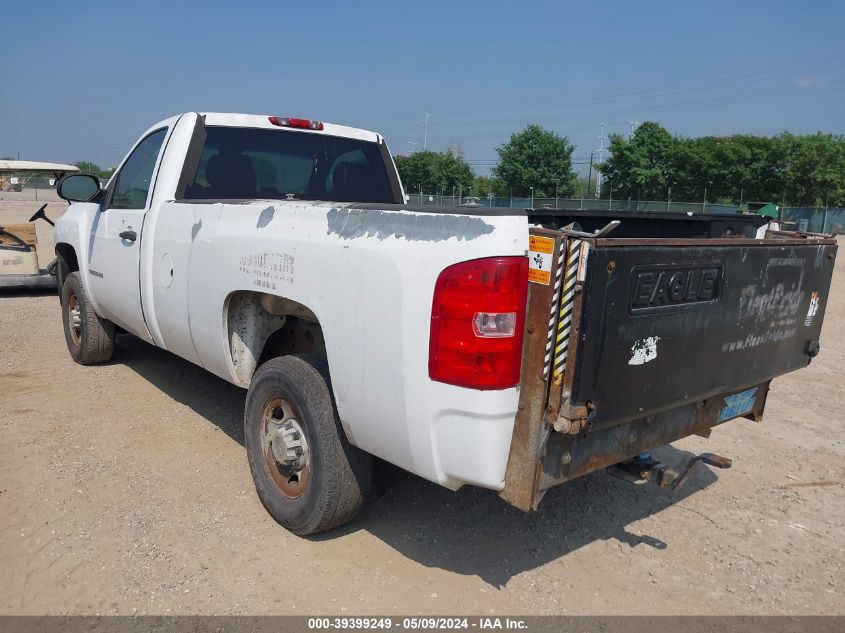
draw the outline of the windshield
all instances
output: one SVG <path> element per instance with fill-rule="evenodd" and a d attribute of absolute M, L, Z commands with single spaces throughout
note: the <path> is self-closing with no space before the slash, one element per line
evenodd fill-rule
<path fill-rule="evenodd" d="M 225 127 L 205 127 L 205 140 L 196 171 L 185 192 L 184 198 L 213 200 L 257 198 L 319 200 L 346 202 L 397 203 L 381 148 L 378 143 L 321 134 L 268 129 Z"/>

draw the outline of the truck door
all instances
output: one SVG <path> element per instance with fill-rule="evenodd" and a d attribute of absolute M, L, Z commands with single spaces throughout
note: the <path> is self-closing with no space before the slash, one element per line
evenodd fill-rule
<path fill-rule="evenodd" d="M 164 127 L 147 135 L 135 146 L 114 177 L 91 229 L 88 268 L 88 282 L 102 315 L 137 336 L 151 343 L 151 338 L 144 320 L 141 303 L 139 270 L 141 234 L 145 215 L 149 208 L 162 147 L 169 130 Z"/>
<path fill-rule="evenodd" d="M 177 202 L 165 202 L 152 211 L 148 219 L 146 239 L 152 239 L 151 274 L 151 301 L 146 303 L 148 323 L 156 344 L 196 364 L 203 365 L 194 344 L 189 307 L 193 295 L 201 297 L 206 294 L 206 285 L 209 281 L 203 269 L 194 262 L 193 255 L 210 250 L 210 239 L 215 233 L 222 206 L 218 204 L 188 204 Z M 200 301 L 193 305 L 205 305 Z"/>

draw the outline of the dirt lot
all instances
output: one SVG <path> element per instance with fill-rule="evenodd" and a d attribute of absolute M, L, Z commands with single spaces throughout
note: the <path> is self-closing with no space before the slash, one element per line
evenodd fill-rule
<path fill-rule="evenodd" d="M 764 424 L 734 420 L 706 439 L 693 438 L 677 443 L 677 450 L 709 450 L 734 458 L 733 470 L 700 473 L 676 496 L 598 473 L 552 491 L 532 516 L 511 509 L 490 491 L 467 488 L 454 493 L 386 466 L 380 470 L 375 497 L 355 523 L 310 541 L 292 536 L 270 519 L 255 496 L 242 444 L 243 392 L 172 355 L 124 335 L 112 363 L 87 369 L 74 364 L 66 352 L 55 295 L 0 294 L 0 585 L 0 612 L 22 614 L 163 613 L 314 613 L 713 614 L 845 614 L 843 594 L 845 553 L 845 430 L 842 413 L 845 382 L 845 259 L 841 255 L 828 306 L 821 355 L 805 370 L 774 381 Z M 9 200 L 0 202 L 0 223 L 27 218 L 39 204 Z M 38 229 L 44 246 L 51 242 L 46 224 Z M 56 217 L 62 205 L 52 202 L 47 212 Z"/>

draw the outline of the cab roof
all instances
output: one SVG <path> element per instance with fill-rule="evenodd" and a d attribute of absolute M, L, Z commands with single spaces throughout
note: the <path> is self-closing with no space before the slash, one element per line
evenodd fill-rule
<path fill-rule="evenodd" d="M 278 130 L 282 129 L 297 132 L 305 132 L 350 138 L 377 143 L 382 141 L 382 137 L 378 133 L 361 129 L 326 122 L 322 122 L 322 129 L 301 129 L 293 127 L 280 127 L 276 124 L 271 123 L 271 118 L 279 118 L 273 115 L 257 115 L 251 114 L 204 112 L 199 114 L 205 117 L 206 125 L 212 126 L 261 128 Z"/>

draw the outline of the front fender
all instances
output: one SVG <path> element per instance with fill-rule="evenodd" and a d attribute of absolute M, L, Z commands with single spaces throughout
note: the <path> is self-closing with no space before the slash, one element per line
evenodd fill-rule
<path fill-rule="evenodd" d="M 65 244 L 72 248 L 75 253 L 82 283 L 88 297 L 96 313 L 102 317 L 96 297 L 92 291 L 89 282 L 89 269 L 90 253 L 93 246 L 94 226 L 99 218 L 99 205 L 92 203 L 73 203 L 67 209 L 63 215 L 56 221 L 54 229 L 54 240 L 58 251 L 59 244 Z"/>

